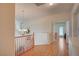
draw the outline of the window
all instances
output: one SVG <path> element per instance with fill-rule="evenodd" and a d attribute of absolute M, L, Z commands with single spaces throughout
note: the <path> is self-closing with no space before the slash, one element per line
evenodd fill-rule
<path fill-rule="evenodd" d="M 65 27 L 61 26 L 59 28 L 59 36 L 63 36 L 64 34 L 64 28 Z"/>

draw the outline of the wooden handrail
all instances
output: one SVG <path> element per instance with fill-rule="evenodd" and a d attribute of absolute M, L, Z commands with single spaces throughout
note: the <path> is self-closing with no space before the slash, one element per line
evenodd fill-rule
<path fill-rule="evenodd" d="M 31 35 L 25 35 L 21 36 L 14 37 L 16 38 L 20 38 L 29 36 L 33 36 Z"/>

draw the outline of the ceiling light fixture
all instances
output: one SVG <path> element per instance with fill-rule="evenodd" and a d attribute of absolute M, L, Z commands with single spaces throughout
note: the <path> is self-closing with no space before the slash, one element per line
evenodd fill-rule
<path fill-rule="evenodd" d="M 52 4 L 54 3 L 49 3 L 50 6 L 54 5 Z"/>

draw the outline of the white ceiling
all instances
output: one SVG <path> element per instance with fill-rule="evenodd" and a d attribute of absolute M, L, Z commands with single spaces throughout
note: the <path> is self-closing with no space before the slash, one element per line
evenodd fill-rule
<path fill-rule="evenodd" d="M 59 13 L 70 12 L 71 12 L 72 9 L 74 4 L 70 3 L 69 4 L 67 3 L 58 3 L 51 6 L 50 6 L 47 4 L 42 5 L 38 6 L 34 5 L 36 4 L 31 3 L 27 4 L 29 3 L 21 4 L 23 3 L 19 3 L 17 4 L 16 5 L 16 10 L 15 8 L 16 14 L 16 19 L 23 19 L 23 14 L 24 16 L 24 18 L 28 20 L 40 18 L 46 16 L 53 14 Z M 24 9 L 24 13 L 22 12 Z"/>

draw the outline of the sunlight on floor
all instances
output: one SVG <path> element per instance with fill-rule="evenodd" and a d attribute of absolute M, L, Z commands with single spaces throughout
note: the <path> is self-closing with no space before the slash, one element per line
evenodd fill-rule
<path fill-rule="evenodd" d="M 59 40 L 59 46 L 60 50 L 63 50 L 64 48 L 64 40 L 65 39 L 61 38 Z"/>

